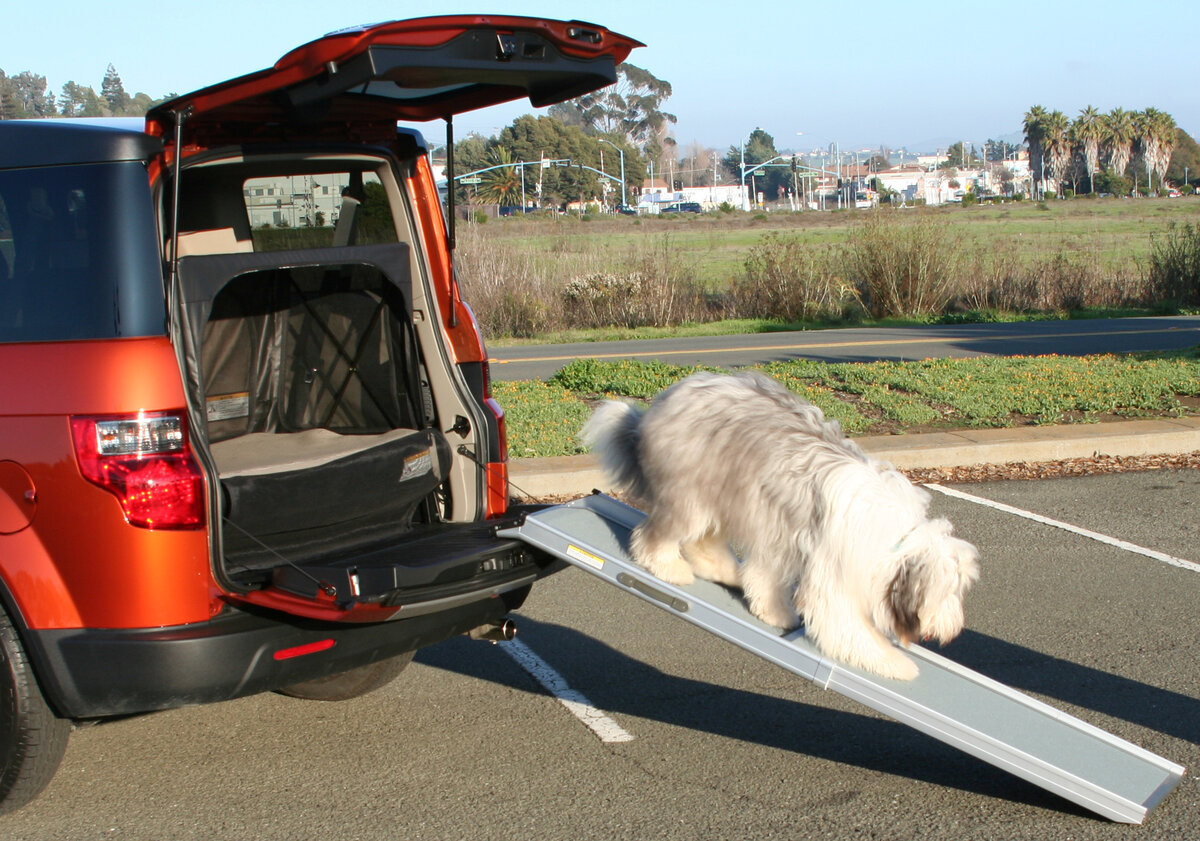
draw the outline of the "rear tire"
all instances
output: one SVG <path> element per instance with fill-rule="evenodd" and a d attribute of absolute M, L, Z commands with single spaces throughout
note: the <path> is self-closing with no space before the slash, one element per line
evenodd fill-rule
<path fill-rule="evenodd" d="M 23 646 L 7 614 L 0 607 L 0 814 L 15 810 L 35 799 L 52 779 L 64 755 L 71 727 L 69 721 L 55 716 L 47 704 L 31 669 Z"/>
<path fill-rule="evenodd" d="M 280 694 L 305 700 L 328 701 L 343 701 L 358 697 L 378 689 L 394 680 L 410 663 L 416 652 L 412 651 L 344 672 L 290 685 L 277 690 Z"/>

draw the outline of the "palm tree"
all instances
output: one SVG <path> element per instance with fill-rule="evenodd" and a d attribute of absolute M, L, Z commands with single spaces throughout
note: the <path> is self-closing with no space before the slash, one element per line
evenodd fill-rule
<path fill-rule="evenodd" d="M 1159 186 L 1161 190 L 1174 147 L 1176 136 L 1176 124 L 1171 115 L 1154 108 L 1147 108 L 1141 114 L 1141 128 L 1143 140 L 1143 153 L 1148 173 L 1157 174 L 1159 178 Z"/>
<path fill-rule="evenodd" d="M 1160 135 L 1160 144 L 1161 156 L 1159 161 L 1160 183 L 1164 179 L 1172 158 L 1179 135 L 1179 128 L 1171 115 L 1161 111 L 1159 131 Z"/>
<path fill-rule="evenodd" d="M 1089 182 L 1089 193 L 1094 192 L 1094 175 L 1098 168 L 1100 144 L 1104 133 L 1101 115 L 1095 107 L 1089 105 L 1081 111 L 1072 126 L 1072 133 L 1075 141 L 1081 149 L 1085 169 Z"/>
<path fill-rule="evenodd" d="M 1066 177 L 1071 157 L 1071 149 L 1068 134 L 1071 123 L 1061 111 L 1056 110 L 1046 115 L 1042 121 L 1043 133 L 1043 153 L 1051 171 L 1051 178 L 1055 186 L 1055 193 L 1061 197 L 1061 182 Z"/>
<path fill-rule="evenodd" d="M 1025 114 L 1023 124 L 1030 157 L 1030 169 L 1040 187 L 1033 192 L 1040 193 L 1045 175 L 1045 160 L 1043 152 L 1043 143 L 1045 135 L 1044 124 L 1047 112 L 1043 106 L 1035 105 Z"/>
<path fill-rule="evenodd" d="M 500 167 L 480 174 L 481 183 L 475 194 L 486 203 L 502 205 L 513 205 L 521 203 L 522 175 L 518 170 L 518 166 L 503 166 L 514 163 L 509 148 L 497 146 L 488 152 L 488 159 L 492 166 Z"/>
<path fill-rule="evenodd" d="M 1109 166 L 1116 175 L 1123 176 L 1130 160 L 1136 132 L 1132 113 L 1117 107 L 1103 117 L 1104 129 L 1104 143 L 1108 150 Z"/>

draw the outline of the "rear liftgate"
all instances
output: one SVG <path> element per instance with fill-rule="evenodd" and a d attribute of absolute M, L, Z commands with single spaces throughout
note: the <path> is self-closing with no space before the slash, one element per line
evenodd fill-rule
<path fill-rule="evenodd" d="M 601 493 L 583 499 L 531 513 L 520 526 L 500 531 L 499 536 L 523 540 L 820 686 L 838 692 L 892 718 L 1114 821 L 1137 823 L 1182 779 L 1184 768 L 916 645 L 907 650 L 920 664 L 920 675 L 910 683 L 880 678 L 825 658 L 798 630 L 786 634 L 755 619 L 738 596 L 716 584 L 699 580 L 685 587 L 666 584 L 632 562 L 628 550 L 630 532 L 645 515 Z"/>

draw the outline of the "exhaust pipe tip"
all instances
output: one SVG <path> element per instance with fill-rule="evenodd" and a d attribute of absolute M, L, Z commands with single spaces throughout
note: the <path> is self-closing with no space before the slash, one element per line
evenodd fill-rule
<path fill-rule="evenodd" d="M 497 643 L 501 641 L 509 641 L 515 638 L 517 631 L 517 625 L 510 619 L 504 619 L 499 621 L 485 624 L 477 627 L 468 632 L 468 636 L 472 639 Z"/>

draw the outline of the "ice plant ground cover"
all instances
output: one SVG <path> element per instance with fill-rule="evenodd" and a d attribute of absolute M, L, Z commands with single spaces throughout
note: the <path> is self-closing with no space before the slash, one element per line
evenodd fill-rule
<path fill-rule="evenodd" d="M 962 427 L 1006 427 L 1036 424 L 1100 422 L 1104 420 L 1200 414 L 1200 348 L 1179 353 L 1114 355 L 1009 357 L 861 363 L 783 362 L 757 367 L 822 408 L 830 418 L 838 420 L 849 435 L 903 433 Z M 595 400 L 613 398 L 643 401 L 700 368 L 653 362 L 579 360 L 572 362 L 548 381 L 494 382 L 494 394 L 506 410 L 510 453 L 513 458 L 569 455 L 584 452 L 577 436 Z"/>

